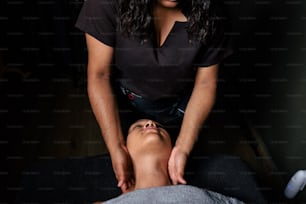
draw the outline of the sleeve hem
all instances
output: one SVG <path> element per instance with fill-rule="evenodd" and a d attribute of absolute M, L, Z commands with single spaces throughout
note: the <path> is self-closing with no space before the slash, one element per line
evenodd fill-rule
<path fill-rule="evenodd" d="M 233 50 L 232 49 L 230 50 L 225 54 L 220 57 L 215 59 L 215 60 L 209 62 L 203 63 L 195 63 L 194 66 L 204 68 L 208 67 L 213 65 L 222 63 L 226 58 L 233 54 Z"/>
<path fill-rule="evenodd" d="M 115 47 L 115 43 L 113 41 L 102 35 L 97 33 L 97 32 L 88 28 L 85 24 L 77 22 L 75 25 L 76 29 L 77 28 L 85 33 L 87 33 L 95 38 L 99 41 L 106 45 L 111 47 Z M 105 33 L 104 35 L 106 35 Z"/>

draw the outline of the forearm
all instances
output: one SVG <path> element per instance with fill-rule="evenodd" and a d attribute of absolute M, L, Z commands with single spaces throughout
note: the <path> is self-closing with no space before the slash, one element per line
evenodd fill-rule
<path fill-rule="evenodd" d="M 197 140 L 200 130 L 204 122 L 208 116 L 213 106 L 215 100 L 216 88 L 216 80 L 212 79 L 211 81 L 196 84 L 194 88 L 191 96 L 186 108 L 180 132 L 176 141 L 176 146 L 182 148 L 184 152 L 188 154 L 191 152 L 194 145 Z"/>
<path fill-rule="evenodd" d="M 103 76 L 96 74 L 89 74 L 88 79 L 88 93 L 91 106 L 98 123 L 101 130 L 102 135 L 108 149 L 111 155 L 116 152 L 121 145 L 124 145 L 124 140 L 121 128 L 119 115 L 117 105 L 110 83 L 109 76 Z"/>

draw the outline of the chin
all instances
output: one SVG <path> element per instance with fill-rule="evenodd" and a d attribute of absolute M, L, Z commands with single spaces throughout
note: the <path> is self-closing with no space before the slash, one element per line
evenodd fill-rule
<path fill-rule="evenodd" d="M 153 132 L 149 132 L 145 135 L 145 139 L 143 140 L 144 144 L 144 145 L 153 146 L 151 145 L 163 146 L 167 144 L 168 143 L 162 135 L 158 133 L 151 131 Z"/>
<path fill-rule="evenodd" d="M 145 136 L 145 140 L 144 141 L 150 142 L 151 140 L 156 141 L 154 140 L 158 141 L 162 141 L 163 139 L 162 137 L 159 133 L 152 131 L 151 132 L 147 132 Z"/>

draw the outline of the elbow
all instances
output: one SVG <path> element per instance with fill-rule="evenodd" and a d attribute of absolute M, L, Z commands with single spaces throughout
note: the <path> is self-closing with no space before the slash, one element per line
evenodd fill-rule
<path fill-rule="evenodd" d="M 93 69 L 95 68 L 88 67 L 87 75 L 88 83 L 89 81 L 100 80 L 110 80 L 111 75 L 109 71 L 106 69 L 102 68 L 98 69 Z"/>
<path fill-rule="evenodd" d="M 96 91 L 98 87 L 102 88 L 108 86 L 106 85 L 110 85 L 111 76 L 110 72 L 105 70 L 106 69 L 93 69 L 89 67 L 88 66 L 87 79 L 87 90 L 89 94 Z"/>
<path fill-rule="evenodd" d="M 87 82 L 88 86 L 90 86 L 107 82 L 109 82 L 111 77 L 110 68 L 107 66 L 98 67 L 96 66 L 88 65 L 87 74 Z"/>
<path fill-rule="evenodd" d="M 210 80 L 202 80 L 197 82 L 199 83 L 196 83 L 195 87 L 196 87 L 201 90 L 203 90 L 215 92 L 217 88 L 217 80 L 213 79 L 208 79 Z"/>

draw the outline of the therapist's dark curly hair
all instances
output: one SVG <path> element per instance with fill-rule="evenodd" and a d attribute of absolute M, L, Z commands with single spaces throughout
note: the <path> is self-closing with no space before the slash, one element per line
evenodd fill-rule
<path fill-rule="evenodd" d="M 209 39 L 214 33 L 217 24 L 221 18 L 217 16 L 215 7 L 210 0 L 178 0 L 178 6 L 182 9 L 183 13 L 187 15 L 187 31 L 189 36 L 189 40 L 196 40 L 205 41 Z M 152 8 L 155 0 L 119 0 L 119 19 L 120 29 L 123 34 L 129 37 L 137 37 L 142 40 L 146 39 L 151 35 L 152 31 Z"/>

